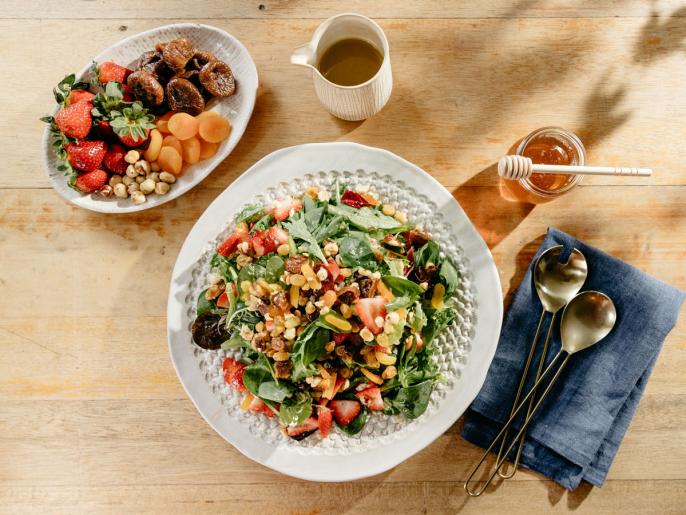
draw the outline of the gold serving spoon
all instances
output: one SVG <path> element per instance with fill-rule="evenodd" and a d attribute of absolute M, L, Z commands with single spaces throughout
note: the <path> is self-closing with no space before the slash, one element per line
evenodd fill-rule
<path fill-rule="evenodd" d="M 512 417 L 519 404 L 519 400 L 524 388 L 546 313 L 552 313 L 552 317 L 544 340 L 542 352 L 537 368 L 535 381 L 540 378 L 547 356 L 548 347 L 556 315 L 580 290 L 587 277 L 587 263 L 585 257 L 578 249 L 574 248 L 565 263 L 560 263 L 560 256 L 564 250 L 562 244 L 550 248 L 543 252 L 536 262 L 533 273 L 534 284 L 543 308 L 533 340 L 523 370 L 510 413 Z M 526 434 L 524 433 L 521 438 L 512 469 L 509 473 L 499 471 L 498 474 L 505 479 L 509 479 L 515 475 L 521 454 Z M 506 430 L 499 449 L 497 461 L 504 460 L 503 452 L 510 430 Z M 535 394 L 530 398 L 527 416 L 531 411 L 535 398 Z"/>
<path fill-rule="evenodd" d="M 520 430 L 504 453 L 506 457 L 527 429 L 535 414 L 552 388 L 567 364 L 571 355 L 590 347 L 597 343 L 610 333 L 616 322 L 616 309 L 611 299 L 605 294 L 595 291 L 587 291 L 579 294 L 570 301 L 563 313 L 560 327 L 562 346 L 510 418 L 486 450 L 483 456 L 474 468 L 464 484 L 464 488 L 469 495 L 475 497 L 481 495 L 492 481 L 504 463 L 504 460 L 497 461 L 495 468 L 480 489 L 476 490 L 470 489 L 470 482 L 497 443 L 503 436 L 525 404 L 533 395 L 536 389 L 553 369 L 562 356 L 566 354 L 544 391 L 525 420 Z"/>

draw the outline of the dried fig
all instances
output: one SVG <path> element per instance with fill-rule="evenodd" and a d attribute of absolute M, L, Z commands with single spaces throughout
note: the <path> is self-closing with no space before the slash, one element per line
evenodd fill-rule
<path fill-rule="evenodd" d="M 169 81 L 166 88 L 167 100 L 172 111 L 185 112 L 194 116 L 203 112 L 205 106 L 205 102 L 201 94 L 196 86 L 186 79 L 180 78 L 174 78 Z"/>
<path fill-rule="evenodd" d="M 232 95 L 235 91 L 235 83 L 233 73 L 228 65 L 220 61 L 212 61 L 203 66 L 200 72 L 200 82 L 208 92 L 215 96 L 222 97 L 226 97 Z"/>
<path fill-rule="evenodd" d="M 164 61 L 168 64 L 170 68 L 177 72 L 183 70 L 186 65 L 196 52 L 191 42 L 184 38 L 179 38 L 169 42 L 162 50 L 162 56 Z"/>
<path fill-rule="evenodd" d="M 133 70 L 139 70 L 150 64 L 160 60 L 162 55 L 157 52 L 153 51 L 147 51 L 140 55 L 135 65 Z"/>
<path fill-rule="evenodd" d="M 140 70 L 133 73 L 128 77 L 127 84 L 132 90 L 134 97 L 143 102 L 147 106 L 153 106 L 160 105 L 164 99 L 164 89 L 156 78 L 151 74 L 143 70 Z"/>

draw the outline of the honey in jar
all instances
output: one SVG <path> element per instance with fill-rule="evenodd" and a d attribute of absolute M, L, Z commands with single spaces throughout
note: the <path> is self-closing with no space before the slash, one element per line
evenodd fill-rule
<path fill-rule="evenodd" d="M 515 153 L 531 158 L 532 162 L 538 164 L 565 165 L 583 165 L 585 161 L 585 148 L 577 136 L 571 132 L 564 129 L 553 127 L 546 127 L 533 132 L 523 139 Z M 580 182 L 581 176 L 577 175 L 533 173 L 530 177 L 518 181 L 504 180 L 505 185 L 509 191 L 516 199 L 537 204 L 549 201 L 569 191 Z"/>

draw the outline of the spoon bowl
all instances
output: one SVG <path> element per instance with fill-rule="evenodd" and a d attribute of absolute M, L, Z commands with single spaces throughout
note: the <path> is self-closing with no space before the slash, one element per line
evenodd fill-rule
<path fill-rule="evenodd" d="M 572 299 L 564 310 L 560 326 L 560 330 L 563 350 L 570 354 L 576 353 L 589 347 L 602 340 L 613 328 L 616 322 L 617 315 L 615 305 L 608 296 L 598 291 L 584 291 Z"/>
<path fill-rule="evenodd" d="M 539 297 L 546 311 L 555 313 L 563 307 L 579 292 L 587 277 L 588 269 L 585 257 L 578 249 L 573 248 L 566 262 L 560 262 L 560 257 L 563 251 L 563 246 L 559 245 L 547 249 L 539 258 L 534 269 L 534 283 Z"/>

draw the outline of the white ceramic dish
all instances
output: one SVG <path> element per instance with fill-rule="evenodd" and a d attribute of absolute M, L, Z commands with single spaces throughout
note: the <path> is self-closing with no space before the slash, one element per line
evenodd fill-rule
<path fill-rule="evenodd" d="M 324 143 L 303 145 L 281 149 L 261 159 L 220 195 L 206 210 L 190 232 L 180 252 L 172 275 L 168 303 L 168 338 L 171 357 L 182 384 L 200 413 L 218 433 L 248 457 L 279 472 L 303 479 L 318 481 L 346 481 L 374 475 L 390 469 L 427 446 L 450 427 L 462 414 L 479 391 L 495 351 L 502 319 L 502 297 L 498 274 L 489 250 L 453 196 L 428 174 L 413 164 L 387 151 L 351 143 Z M 370 184 L 377 190 L 382 200 L 392 201 L 409 213 L 410 222 L 421 221 L 456 262 L 463 281 L 463 290 L 458 297 L 461 308 L 457 323 L 441 336 L 439 363 L 446 380 L 434 393 L 426 413 L 414 421 L 380 415 L 371 418 L 361 435 L 349 437 L 335 431 L 325 440 L 311 436 L 300 443 L 282 436 L 274 419 L 241 411 L 237 406 L 240 401 L 238 394 L 224 383 L 221 374 L 222 351 L 204 351 L 191 344 L 190 327 L 194 318 L 195 300 L 203 285 L 209 259 L 216 244 L 227 234 L 233 216 L 248 202 L 268 202 L 279 196 L 300 191 L 310 185 L 328 186 L 336 176 L 353 185 Z"/>
<path fill-rule="evenodd" d="M 50 130 L 46 128 L 42 142 L 42 150 L 44 167 L 53 188 L 63 197 L 77 206 L 94 211 L 109 213 L 123 213 L 146 210 L 179 197 L 203 180 L 230 154 L 244 133 L 255 105 L 258 80 L 255 64 L 247 50 L 239 40 L 221 29 L 201 24 L 182 23 L 163 26 L 128 37 L 105 50 L 93 58 L 98 63 L 110 60 L 130 67 L 143 52 L 154 48 L 156 43 L 182 37 L 189 39 L 197 48 L 211 52 L 231 67 L 237 84 L 236 93 L 230 97 L 212 100 L 208 105 L 208 109 L 218 112 L 230 120 L 232 128 L 229 138 L 222 142 L 216 154 L 210 158 L 188 167 L 166 195 L 150 195 L 145 203 L 136 206 L 130 198 L 124 199 L 112 198 L 104 199 L 91 195 L 82 195 L 68 186 L 66 177 L 57 168 L 57 160 L 50 144 Z M 77 74 L 77 78 L 84 76 L 90 67 L 90 63 Z"/>

